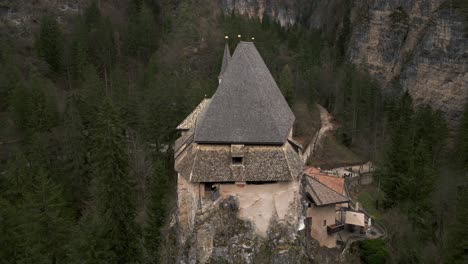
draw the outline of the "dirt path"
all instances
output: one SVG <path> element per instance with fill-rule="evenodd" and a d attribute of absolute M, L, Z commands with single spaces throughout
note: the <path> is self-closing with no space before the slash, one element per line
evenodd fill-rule
<path fill-rule="evenodd" d="M 320 114 L 321 123 L 321 127 L 319 131 L 314 137 L 312 150 L 310 156 L 312 157 L 315 153 L 316 149 L 322 144 L 323 140 L 324 139 L 327 132 L 332 131 L 336 128 L 336 125 L 332 122 L 333 118 L 333 116 L 322 106 L 318 104 L 316 106 L 318 107 Z"/>

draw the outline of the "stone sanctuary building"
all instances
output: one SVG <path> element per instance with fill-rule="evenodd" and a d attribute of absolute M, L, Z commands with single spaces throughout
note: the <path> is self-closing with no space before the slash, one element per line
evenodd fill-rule
<path fill-rule="evenodd" d="M 239 42 L 231 59 L 227 44 L 225 51 L 217 90 L 211 99 L 204 99 L 196 108 L 177 128 L 183 135 L 175 142 L 175 167 L 178 174 L 178 215 L 181 228 L 189 230 L 193 227 L 197 210 L 202 210 L 206 204 L 210 204 L 220 196 L 224 199 L 234 195 L 239 201 L 239 218 L 252 221 L 259 235 L 265 236 L 270 220 L 274 215 L 279 221 L 286 220 L 298 223 L 300 217 L 293 208 L 300 206 L 300 182 L 303 172 L 303 163 L 301 159 L 299 146 L 292 141 L 292 131 L 295 118 L 292 112 L 263 60 L 252 42 Z"/>
<path fill-rule="evenodd" d="M 218 88 L 211 99 L 205 98 L 177 128 L 182 134 L 175 144 L 175 168 L 178 174 L 178 209 L 177 218 L 182 237 L 193 230 L 201 215 L 220 201 L 234 196 L 238 204 L 238 218 L 250 222 L 260 237 L 266 237 L 271 223 L 284 223 L 295 230 L 307 230 L 311 236 L 319 240 L 323 240 L 321 244 L 330 247 L 335 246 L 336 235 L 327 231 L 327 225 L 335 225 L 335 204 L 348 201 L 347 198 L 312 179 L 304 179 L 304 163 L 302 157 L 302 147 L 292 139 L 295 117 L 259 53 L 253 43 L 240 41 L 231 57 L 227 43 L 225 48 Z"/>

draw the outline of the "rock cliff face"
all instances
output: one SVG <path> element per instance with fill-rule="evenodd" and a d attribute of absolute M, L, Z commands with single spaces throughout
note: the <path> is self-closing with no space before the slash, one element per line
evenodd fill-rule
<path fill-rule="evenodd" d="M 352 19 L 353 29 L 351 35 L 348 52 L 348 59 L 355 64 L 364 64 L 372 75 L 379 80 L 385 90 L 391 93 L 397 83 L 404 90 L 408 90 L 417 104 L 427 103 L 444 112 L 449 122 L 453 123 L 458 120 L 463 110 L 468 91 L 468 38 L 464 37 L 464 26 L 462 17 L 457 14 L 455 10 L 441 0 L 421 0 L 417 1 L 397 0 L 388 1 L 380 0 L 368 1 L 366 13 L 362 10 L 353 10 Z"/>
<path fill-rule="evenodd" d="M 236 10 L 240 13 L 261 17 L 262 14 L 267 14 L 278 20 L 282 25 L 293 24 L 299 22 L 326 32 L 340 29 L 344 23 L 350 23 L 351 27 L 347 52 L 347 58 L 351 63 L 363 65 L 380 82 L 385 92 L 392 93 L 408 90 L 417 104 L 427 103 L 443 112 L 451 124 L 455 124 L 459 119 L 468 96 L 468 40 L 464 31 L 463 17 L 450 5 L 451 1 L 443 0 L 361 0 L 353 1 L 349 9 L 345 8 L 347 1 L 339 0 L 284 1 L 278 0 L 221 0 L 224 11 Z M 346 15 L 350 22 L 344 22 Z"/>
<path fill-rule="evenodd" d="M 240 208 L 238 200 L 232 196 L 214 204 L 209 208 L 196 216 L 195 226 L 186 234 L 188 239 L 169 255 L 178 256 L 175 262 L 180 264 L 211 263 L 270 263 L 274 264 L 303 263 L 355 263 L 355 256 L 351 255 L 341 256 L 340 250 L 320 247 L 317 241 L 306 239 L 305 230 L 297 231 L 297 227 L 284 222 L 279 222 L 273 217 L 266 237 L 258 236 L 251 221 L 243 220 L 238 217 Z M 171 235 L 178 232 L 171 231 Z"/>

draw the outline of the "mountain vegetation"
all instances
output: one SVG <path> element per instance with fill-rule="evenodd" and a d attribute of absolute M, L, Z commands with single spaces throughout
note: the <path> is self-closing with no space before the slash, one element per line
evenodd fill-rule
<path fill-rule="evenodd" d="M 164 253 L 166 231 L 175 202 L 175 174 L 172 168 L 172 144 L 176 138 L 175 127 L 204 97 L 211 97 L 217 86 L 225 34 L 232 49 L 239 40 L 254 41 L 292 108 L 301 103 L 313 108 L 317 102 L 327 108 L 341 125 L 334 136 L 342 144 L 365 157 L 377 161 L 379 168 L 376 178 L 385 197 L 378 201 L 378 207 L 384 214 L 390 237 L 383 242 L 361 244 L 364 263 L 378 263 L 385 258 L 390 263 L 462 263 L 466 261 L 468 204 L 468 108 L 457 132 L 449 131 L 441 115 L 427 106 L 415 106 L 407 92 L 391 98 L 381 93 L 378 85 L 360 67 L 348 64 L 344 58 L 349 30 L 342 30 L 335 39 L 329 33 L 312 30 L 299 24 L 285 29 L 265 16 L 262 21 L 233 14 L 223 14 L 213 1 L 129 0 L 123 19 L 104 13 L 98 1 L 93 1 L 82 13 L 72 18 L 70 24 L 62 23 L 52 14 L 44 14 L 34 41 L 25 51 L 8 34 L 0 34 L 0 139 L 0 231 L 0 260 L 4 263 L 158 263 Z"/>

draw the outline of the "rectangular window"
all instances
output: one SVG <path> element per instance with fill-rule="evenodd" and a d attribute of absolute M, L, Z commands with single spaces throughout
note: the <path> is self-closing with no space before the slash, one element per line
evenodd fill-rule
<path fill-rule="evenodd" d="M 232 164 L 237 165 L 242 165 L 243 159 L 242 157 L 232 157 Z"/>
<path fill-rule="evenodd" d="M 323 226 L 326 226 L 326 220 L 323 221 Z"/>

